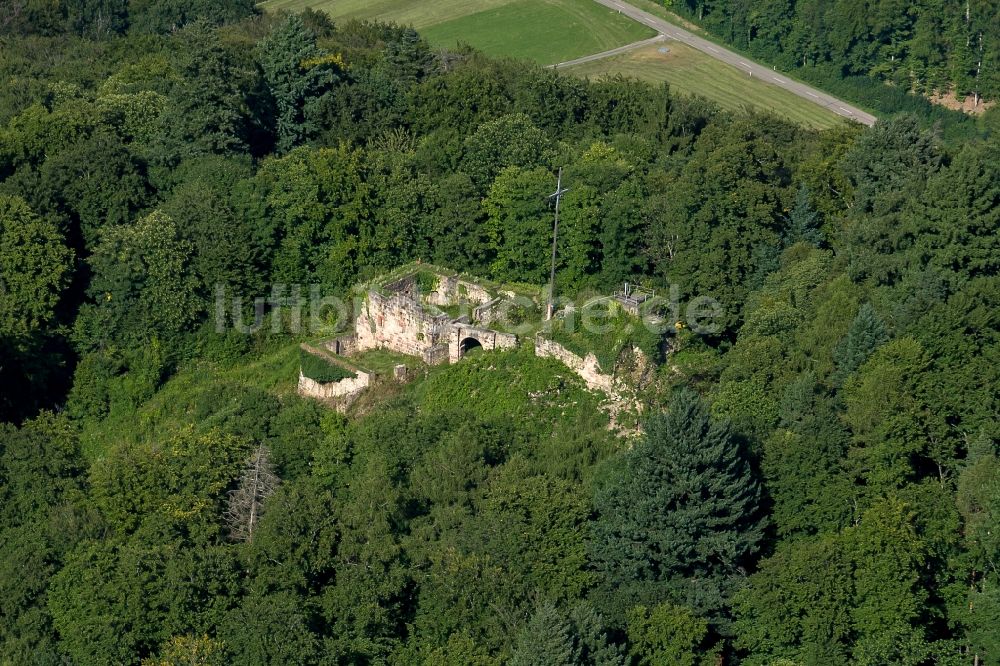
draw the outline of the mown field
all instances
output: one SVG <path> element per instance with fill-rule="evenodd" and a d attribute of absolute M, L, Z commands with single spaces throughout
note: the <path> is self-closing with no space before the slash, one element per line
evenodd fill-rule
<path fill-rule="evenodd" d="M 552 64 L 603 51 L 654 36 L 654 31 L 589 0 L 378 0 L 371 2 L 360 0 L 269 0 L 261 5 L 268 10 L 300 10 L 306 7 L 325 11 L 335 19 L 371 18 L 413 25 L 434 45 L 453 46 L 465 42 L 489 55 L 519 57 L 545 64 Z"/>
<path fill-rule="evenodd" d="M 817 128 L 828 128 L 844 122 L 837 115 L 789 92 L 757 79 L 750 79 L 746 73 L 679 42 L 668 41 L 604 59 L 573 66 L 560 71 L 595 78 L 606 75 L 621 74 L 652 82 L 667 82 L 673 90 L 685 94 L 702 96 L 715 102 L 724 108 L 734 110 L 748 106 L 772 112 L 804 125 Z"/>
<path fill-rule="evenodd" d="M 655 36 L 654 31 L 590 0 L 268 0 L 261 5 L 266 9 L 296 11 L 309 7 L 329 13 L 334 20 L 359 19 L 377 19 L 415 26 L 434 46 L 450 46 L 466 43 L 490 55 L 525 58 L 543 64 L 553 64 L 608 50 Z M 683 44 L 670 42 L 567 68 L 565 72 L 588 77 L 621 74 L 652 82 L 666 82 L 679 93 L 702 96 L 731 111 L 748 106 L 773 112 L 803 125 L 818 128 L 832 127 L 842 122 L 836 115 L 788 92 L 757 80 L 751 80 L 742 72 Z"/>

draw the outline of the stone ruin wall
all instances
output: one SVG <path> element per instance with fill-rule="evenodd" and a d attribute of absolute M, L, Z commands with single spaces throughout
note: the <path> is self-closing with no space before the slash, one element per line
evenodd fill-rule
<path fill-rule="evenodd" d="M 391 294 L 394 293 L 404 293 L 409 295 L 414 298 L 416 294 L 416 273 L 410 273 L 391 282 L 382 284 L 381 291 Z"/>
<path fill-rule="evenodd" d="M 538 335 L 535 341 L 535 356 L 546 358 L 553 358 L 561 362 L 581 378 L 590 389 L 601 391 L 611 396 L 617 395 L 614 378 L 610 375 L 604 374 L 595 355 L 589 352 L 585 359 L 570 351 L 557 342 Z"/>
<path fill-rule="evenodd" d="M 487 326 L 494 321 L 503 313 L 505 305 L 508 301 L 505 297 L 497 297 L 475 308 L 472 313 L 472 319 L 478 326 Z"/>
<path fill-rule="evenodd" d="M 454 364 L 461 359 L 461 342 L 466 339 L 472 338 L 478 341 L 484 350 L 502 350 L 516 348 L 518 341 L 515 335 L 487 329 L 458 325 L 454 325 L 451 332 L 449 344 L 449 361 Z"/>
<path fill-rule="evenodd" d="M 416 274 L 411 274 L 384 285 L 380 291 L 370 290 L 355 320 L 355 335 L 334 341 L 341 353 L 350 354 L 363 352 L 372 349 L 385 349 L 420 358 L 429 365 L 458 361 L 461 340 L 470 337 L 476 338 L 485 349 L 505 349 L 517 346 L 516 336 L 481 328 L 452 324 L 448 314 L 429 314 L 417 298 Z M 442 307 L 465 301 L 476 305 L 472 313 L 476 323 L 484 326 L 494 319 L 503 306 L 504 299 L 495 297 L 480 285 L 456 277 L 439 276 L 438 289 L 425 295 L 428 303 Z M 472 331 L 463 335 L 460 330 Z"/>
<path fill-rule="evenodd" d="M 298 391 L 300 395 L 321 399 L 349 398 L 354 397 L 368 387 L 371 382 L 371 375 L 357 369 L 356 376 L 347 378 L 334 382 L 320 383 L 306 376 L 300 371 L 298 386 Z"/>
<path fill-rule="evenodd" d="M 323 344 L 326 350 L 337 356 L 352 356 L 357 350 L 357 336 L 354 334 L 348 334 L 328 341 Z"/>
<path fill-rule="evenodd" d="M 421 356 L 422 361 L 428 365 L 437 365 L 450 361 L 450 345 L 442 343 L 434 346 L 425 351 Z"/>
<path fill-rule="evenodd" d="M 463 301 L 469 302 L 478 305 L 482 305 L 493 300 L 494 296 L 480 285 L 457 277 L 449 276 L 439 276 L 437 289 L 425 295 L 428 303 L 441 307 L 445 307 L 458 304 Z"/>
<path fill-rule="evenodd" d="M 369 387 L 373 380 L 371 375 L 353 366 L 347 365 L 340 361 L 336 361 L 337 365 L 347 368 L 354 373 L 354 377 L 346 377 L 338 381 L 322 383 L 304 375 L 300 367 L 297 389 L 298 395 L 321 400 L 329 404 L 339 411 L 343 412 Z M 325 346 L 329 349 L 339 349 L 343 351 L 344 344 L 350 344 L 352 338 L 348 337 L 332 341 Z M 323 352 L 303 344 L 302 349 L 321 358 L 325 356 Z M 333 363 L 334 359 L 327 357 L 327 361 Z"/>
<path fill-rule="evenodd" d="M 424 357 L 427 352 L 443 342 L 441 332 L 448 319 L 446 315 L 432 315 L 424 311 L 420 304 L 406 293 L 400 292 L 386 296 L 371 290 L 355 320 L 356 351 L 361 352 L 373 349 L 386 349 L 413 356 Z"/>

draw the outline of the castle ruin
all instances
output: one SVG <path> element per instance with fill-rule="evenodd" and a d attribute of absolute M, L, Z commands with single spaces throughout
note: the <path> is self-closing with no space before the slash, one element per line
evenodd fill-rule
<path fill-rule="evenodd" d="M 413 271 L 393 280 L 369 288 L 355 317 L 353 340 L 346 342 L 358 353 L 372 349 L 384 349 L 420 358 L 429 365 L 459 361 L 469 350 L 480 347 L 489 350 L 514 348 L 518 343 L 516 335 L 492 329 L 488 326 L 503 308 L 508 297 L 491 293 L 480 283 L 441 273 L 419 265 Z M 463 312 L 456 315 L 445 312 L 442 308 L 457 308 Z M 421 278 L 431 284 L 421 285 Z M 421 286 L 430 288 L 422 294 Z"/>
<path fill-rule="evenodd" d="M 406 266 L 389 275 L 361 286 L 361 299 L 356 300 L 352 332 L 324 343 L 325 350 L 311 350 L 318 355 L 333 354 L 338 365 L 351 366 L 357 371 L 354 378 L 322 384 L 300 375 L 299 393 L 325 401 L 339 409 L 345 409 L 370 385 L 384 380 L 406 381 L 406 366 L 397 366 L 393 377 L 380 377 L 352 363 L 351 357 L 372 350 L 385 350 L 417 358 L 427 365 L 456 363 L 473 349 L 494 350 L 512 349 L 520 343 L 517 336 L 490 325 L 505 320 L 519 307 L 540 307 L 537 298 L 480 280 L 457 275 L 436 266 L 418 263 Z M 588 388 L 604 393 L 613 401 L 621 402 L 629 389 L 614 368 L 603 369 L 592 352 L 581 357 L 540 331 L 533 337 L 535 355 L 558 360 L 582 379 Z M 614 296 L 627 313 L 635 312 L 648 297 L 646 291 L 626 289 L 624 294 Z"/>

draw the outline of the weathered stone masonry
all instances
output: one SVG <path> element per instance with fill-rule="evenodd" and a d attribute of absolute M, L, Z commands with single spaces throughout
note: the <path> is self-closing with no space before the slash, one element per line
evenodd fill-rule
<path fill-rule="evenodd" d="M 336 356 L 348 356 L 374 349 L 383 349 L 419 358 L 429 365 L 458 362 L 469 350 L 478 347 L 488 350 L 508 349 L 518 346 L 518 338 L 514 335 L 489 328 L 489 324 L 515 303 L 515 294 L 506 292 L 492 293 L 477 282 L 438 272 L 433 266 L 416 266 L 409 272 L 368 290 L 354 321 L 354 332 L 326 342 L 324 346 Z M 581 378 L 590 389 L 600 391 L 613 398 L 619 398 L 622 386 L 612 374 L 605 374 L 594 354 L 590 353 L 583 358 L 543 335 L 535 338 L 535 355 L 557 359 Z M 299 394 L 330 401 L 339 409 L 344 409 L 378 378 L 359 370 L 355 377 L 323 385 L 299 374 Z M 421 294 L 417 282 L 418 274 L 431 274 L 436 281 L 426 294 Z M 462 305 L 464 314 L 453 316 L 437 309 Z M 396 381 L 405 381 L 405 367 L 396 367 Z"/>
<path fill-rule="evenodd" d="M 374 349 L 385 349 L 420 358 L 430 365 L 446 362 L 456 363 L 470 348 L 479 347 L 489 350 L 514 348 L 517 344 L 516 336 L 487 328 L 485 324 L 494 317 L 504 299 L 499 297 L 495 298 L 483 287 L 472 282 L 449 276 L 437 276 L 438 282 L 435 289 L 428 293 L 425 300 L 428 304 L 440 307 L 462 304 L 473 304 L 472 319 L 477 325 L 470 324 L 468 315 L 454 318 L 447 314 L 430 312 L 420 301 L 413 274 L 383 285 L 382 291 L 370 289 L 355 320 L 354 349 L 358 352 Z"/>
<path fill-rule="evenodd" d="M 306 376 L 300 371 L 298 386 L 298 391 L 300 395 L 326 400 L 342 398 L 352 399 L 371 384 L 371 377 L 368 373 L 358 370 L 354 378 L 347 378 L 334 382 L 320 383 Z"/>
<path fill-rule="evenodd" d="M 386 349 L 408 355 L 419 357 L 429 362 L 445 352 L 434 349 L 441 345 L 447 345 L 447 339 L 442 339 L 447 330 L 449 318 L 446 314 L 432 314 L 425 311 L 418 301 L 405 291 L 396 292 L 386 295 L 373 290 L 368 293 L 355 320 L 356 351 L 361 352 L 373 349 Z"/>
<path fill-rule="evenodd" d="M 604 374 L 596 357 L 593 353 L 588 353 L 586 357 L 582 357 L 568 350 L 559 343 L 539 335 L 535 340 L 535 352 L 536 356 L 555 359 L 560 361 L 580 377 L 590 389 L 601 391 L 609 395 L 616 395 L 616 390 L 613 376 Z"/>
<path fill-rule="evenodd" d="M 309 353 L 336 364 L 353 373 L 354 375 L 337 381 L 322 383 L 304 375 L 300 367 L 297 389 L 299 395 L 325 401 L 339 411 L 344 411 L 369 387 L 373 380 L 371 374 L 360 369 L 339 359 L 330 358 L 326 352 L 302 343 L 301 348 Z"/>

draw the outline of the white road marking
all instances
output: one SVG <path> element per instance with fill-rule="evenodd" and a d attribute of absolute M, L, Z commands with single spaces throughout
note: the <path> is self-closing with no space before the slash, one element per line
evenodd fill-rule
<path fill-rule="evenodd" d="M 814 98 L 818 99 L 818 96 L 814 93 L 810 91 L 806 91 L 808 95 L 809 95 Z"/>

